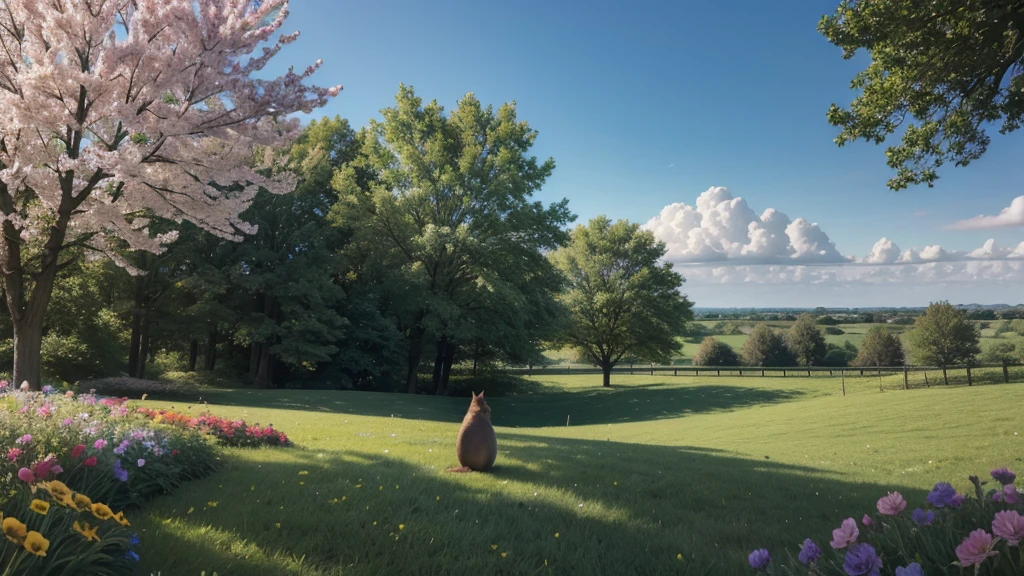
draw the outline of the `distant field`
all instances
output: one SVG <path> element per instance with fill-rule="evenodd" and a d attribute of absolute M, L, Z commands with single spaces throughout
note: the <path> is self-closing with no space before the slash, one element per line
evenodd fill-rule
<path fill-rule="evenodd" d="M 866 332 L 874 326 L 881 326 L 896 333 L 904 334 L 912 327 L 905 325 L 858 323 L 854 324 L 843 324 L 836 326 L 845 333 L 840 335 L 826 335 L 826 342 L 841 346 L 848 341 L 859 348 Z M 981 329 L 981 344 L 983 352 L 997 342 L 1006 341 L 1017 343 L 1018 348 L 1024 347 L 1024 337 L 1013 333 L 1006 333 L 997 336 L 994 329 L 989 327 L 990 322 L 986 321 L 978 323 L 985 327 Z M 674 363 L 688 364 L 699 348 L 700 338 L 682 339 L 682 353 L 675 358 Z M 731 346 L 738 352 L 746 340 L 748 334 L 715 335 L 714 338 Z M 569 350 L 547 351 L 545 355 L 556 364 L 577 363 Z M 780 330 L 786 330 L 792 323 L 788 321 L 768 321 L 762 322 Z M 759 322 L 747 321 L 735 321 L 747 334 Z M 723 322 L 719 320 L 703 320 L 694 322 L 710 329 Z"/>

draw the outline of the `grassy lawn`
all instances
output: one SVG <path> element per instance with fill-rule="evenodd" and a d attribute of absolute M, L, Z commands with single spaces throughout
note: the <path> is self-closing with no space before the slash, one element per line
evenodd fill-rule
<path fill-rule="evenodd" d="M 797 549 L 807 535 L 826 545 L 828 533 L 844 518 L 873 510 L 875 499 L 898 488 L 914 507 L 937 480 L 949 480 L 962 491 L 969 475 L 1002 466 L 1024 470 L 1024 384 L 878 392 L 877 378 L 847 379 L 847 397 L 840 396 L 837 380 L 806 378 L 717 378 L 616 376 L 613 389 L 601 389 L 599 376 L 540 377 L 545 394 L 490 399 L 499 439 L 498 467 L 490 474 L 449 474 L 442 471 L 455 464 L 455 437 L 468 400 L 354 392 L 273 391 L 211 391 L 204 399 L 208 406 L 152 401 L 145 404 L 269 423 L 287 432 L 300 446 L 294 449 L 228 450 L 219 472 L 147 507 L 134 523 L 143 533 L 143 573 L 296 575 L 517 574 L 684 574 L 715 562 L 711 575 L 749 574 L 745 555 L 756 546 Z"/>

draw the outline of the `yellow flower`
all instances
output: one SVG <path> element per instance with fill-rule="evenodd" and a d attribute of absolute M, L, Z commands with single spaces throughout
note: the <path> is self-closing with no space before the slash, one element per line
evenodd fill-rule
<path fill-rule="evenodd" d="M 381 486 L 383 485 L 379 486 L 379 490 L 383 491 L 381 490 L 383 490 L 383 486 Z"/>
<path fill-rule="evenodd" d="M 360 484 L 358 484 L 354 486 L 356 487 L 354 488 L 358 489 L 362 487 L 362 485 Z"/>
<path fill-rule="evenodd" d="M 38 556 L 46 556 L 46 552 L 49 546 L 49 540 L 43 537 L 39 532 L 31 531 L 27 535 L 23 545 L 26 550 L 31 553 Z"/>
<path fill-rule="evenodd" d="M 255 485 L 251 485 L 250 487 L 250 491 L 255 491 Z"/>
<path fill-rule="evenodd" d="M 491 547 L 492 550 L 497 550 L 498 546 L 497 544 L 492 544 Z"/>
<path fill-rule="evenodd" d="M 131 526 L 130 522 L 124 517 L 123 512 L 119 512 L 114 516 L 114 520 L 122 526 L 129 527 Z"/>
<path fill-rule="evenodd" d="M 677 553 L 677 559 L 681 561 L 683 560 L 683 556 L 680 552 L 678 555 Z"/>
<path fill-rule="evenodd" d="M 113 512 L 107 505 L 99 503 L 94 503 L 91 507 L 92 514 L 97 518 L 101 520 L 105 520 L 109 519 L 113 517 Z"/>
<path fill-rule="evenodd" d="M 82 494 L 78 494 L 76 493 L 73 500 L 75 505 L 79 511 L 90 511 L 92 508 L 92 502 L 90 498 Z"/>
<path fill-rule="evenodd" d="M 436 501 L 440 501 L 440 496 L 437 496 L 436 499 Z"/>
<path fill-rule="evenodd" d="M 560 535 L 557 531 L 554 535 L 555 538 L 559 538 L 560 536 Z"/>
<path fill-rule="evenodd" d="M 507 557 L 508 553 L 507 551 L 501 553 L 502 558 L 503 558 Z"/>
<path fill-rule="evenodd" d="M 218 501 L 209 501 L 208 503 L 207 501 L 207 506 L 212 508 L 216 508 L 218 504 Z"/>
<path fill-rule="evenodd" d="M 98 526 L 92 527 L 90 529 L 90 525 L 87 521 L 83 524 L 76 520 L 73 525 L 73 529 L 84 537 L 87 541 L 101 541 L 97 534 Z"/>
<path fill-rule="evenodd" d="M 307 475 L 310 473 L 307 471 L 303 470 L 298 472 L 298 475 L 303 476 Z"/>
<path fill-rule="evenodd" d="M 194 507 L 191 507 L 190 505 L 189 511 L 188 509 L 187 514 L 190 514 L 194 512 Z"/>
<path fill-rule="evenodd" d="M 38 499 L 34 499 L 30 505 L 30 509 L 42 515 L 46 515 L 49 511 L 50 505 L 49 503 Z"/>
<path fill-rule="evenodd" d="M 66 502 L 70 501 L 71 491 L 65 484 L 57 480 L 53 480 L 42 484 L 43 488 L 46 489 L 53 498 L 63 504 Z"/>
<path fill-rule="evenodd" d="M 0 524 L 6 537 L 12 542 L 16 544 L 20 544 L 25 540 L 27 528 L 25 524 L 12 517 L 8 517 L 3 519 Z"/>
<path fill-rule="evenodd" d="M 617 486 L 618 482 L 617 484 L 617 481 L 613 481 L 613 485 L 616 486 Z"/>
<path fill-rule="evenodd" d="M 282 523 L 278 522 L 276 524 L 275 522 L 275 527 L 279 529 L 281 528 L 281 524 Z"/>
<path fill-rule="evenodd" d="M 399 530 L 404 530 L 404 526 L 406 525 L 402 524 L 399 524 Z"/>

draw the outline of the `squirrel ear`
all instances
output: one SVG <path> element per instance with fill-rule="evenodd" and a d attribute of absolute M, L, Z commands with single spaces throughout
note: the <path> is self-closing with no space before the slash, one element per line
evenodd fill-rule
<path fill-rule="evenodd" d="M 471 390 L 471 394 L 473 399 L 476 399 L 477 397 L 476 393 Z"/>
<path fill-rule="evenodd" d="M 481 399 L 483 399 L 484 395 L 484 391 L 482 390 L 478 397 Z"/>

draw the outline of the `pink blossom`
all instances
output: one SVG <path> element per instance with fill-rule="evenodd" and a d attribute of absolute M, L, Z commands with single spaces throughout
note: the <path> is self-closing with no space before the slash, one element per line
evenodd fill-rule
<path fill-rule="evenodd" d="M 32 439 L 32 435 L 30 434 L 26 434 L 14 441 L 17 443 L 20 444 L 26 444 L 30 443 Z"/>
<path fill-rule="evenodd" d="M 1 391 L 7 388 L 9 384 L 8 383 L 6 380 L 0 380 L 0 391 Z"/>
<path fill-rule="evenodd" d="M 68 398 L 70 398 L 74 396 L 74 392 L 72 390 L 68 390 L 65 395 Z"/>
<path fill-rule="evenodd" d="M 1015 505 L 1019 500 L 1017 490 L 1013 484 L 1008 484 L 1002 487 L 1002 500 L 1006 503 L 1011 505 Z"/>
<path fill-rule="evenodd" d="M 100 450 L 104 449 L 107 445 L 107 441 L 105 439 L 101 438 L 96 440 L 93 445 L 95 449 Z"/>
<path fill-rule="evenodd" d="M 7 457 L 10 461 L 14 461 L 23 454 L 22 450 L 18 448 L 10 448 L 7 453 Z"/>
<path fill-rule="evenodd" d="M 36 477 L 34 473 L 28 468 L 22 467 L 18 472 L 18 478 L 24 482 L 31 483 L 35 481 Z"/>
<path fill-rule="evenodd" d="M 999 511 L 995 514 L 992 526 L 993 534 L 1006 540 L 1012 548 L 1024 541 L 1024 518 L 1015 510 Z"/>
<path fill-rule="evenodd" d="M 842 522 L 841 526 L 832 533 L 833 537 L 830 543 L 834 549 L 842 549 L 856 542 L 859 535 L 859 530 L 853 518 L 848 518 Z"/>
<path fill-rule="evenodd" d="M 907 503 L 899 492 L 891 492 L 877 501 L 877 509 L 880 514 L 888 516 L 895 516 L 901 513 L 906 508 Z"/>
<path fill-rule="evenodd" d="M 866 513 L 862 518 L 862 523 L 865 527 L 869 527 L 873 524 L 873 520 Z"/>
<path fill-rule="evenodd" d="M 966 567 L 974 565 L 980 564 L 988 557 L 999 554 L 993 550 L 995 542 L 992 536 L 982 529 L 978 529 L 970 533 L 970 534 L 955 550 L 957 556 L 962 566 Z"/>
<path fill-rule="evenodd" d="M 83 466 L 89 467 L 93 467 L 97 465 L 97 458 L 94 456 L 90 456 L 83 461 Z"/>

